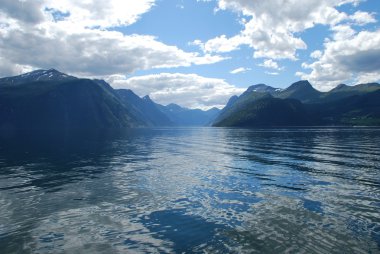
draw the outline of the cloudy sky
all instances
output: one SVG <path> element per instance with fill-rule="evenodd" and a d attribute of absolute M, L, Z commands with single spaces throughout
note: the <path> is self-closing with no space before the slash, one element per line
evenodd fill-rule
<path fill-rule="evenodd" d="M 357 83 L 376 82 L 380 81 L 380 36 L 379 19 L 380 7 L 379 0 L 168 0 L 0 0 L 0 76 L 16 75 L 30 70 L 55 68 L 63 72 L 82 77 L 103 78 L 116 88 L 130 88 L 141 96 L 148 95 L 159 103 L 166 104 L 173 102 L 188 107 L 197 108 L 222 107 L 232 95 L 241 93 L 250 85 L 261 83 L 283 88 L 300 79 L 308 79 L 316 89 L 326 91 L 341 83 L 352 85 Z"/>

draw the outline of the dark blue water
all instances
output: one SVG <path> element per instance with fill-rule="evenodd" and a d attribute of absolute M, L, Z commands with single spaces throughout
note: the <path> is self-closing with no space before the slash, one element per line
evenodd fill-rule
<path fill-rule="evenodd" d="M 0 139 L 0 253 L 174 253 L 188 252 L 231 253 L 380 253 L 380 129 L 359 128 L 287 129 L 257 130 L 213 128 L 189 128 L 185 129 L 144 129 L 72 133 L 3 133 Z"/>

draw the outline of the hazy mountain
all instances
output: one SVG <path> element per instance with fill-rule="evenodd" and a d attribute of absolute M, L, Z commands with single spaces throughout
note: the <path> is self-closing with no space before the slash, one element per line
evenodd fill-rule
<path fill-rule="evenodd" d="M 119 97 L 126 107 L 130 109 L 134 115 L 145 122 L 150 126 L 173 126 L 174 124 L 168 117 L 167 115 L 162 112 L 158 107 L 156 103 L 155 103 L 147 96 L 141 98 L 135 94 L 132 90 L 126 89 L 119 89 L 115 90 Z"/>
<path fill-rule="evenodd" d="M 380 85 L 376 83 L 366 84 L 362 84 L 355 86 L 340 85 L 328 92 L 323 93 L 314 89 L 308 81 L 300 81 L 293 84 L 286 89 L 280 91 L 271 89 L 264 85 L 259 85 L 262 89 L 255 89 L 255 87 L 249 87 L 243 94 L 238 97 L 233 97 L 219 115 L 214 122 L 213 126 L 282 126 L 286 125 L 290 126 L 299 125 L 334 125 L 357 124 L 367 124 L 372 125 L 380 122 L 379 110 L 377 101 L 380 101 Z"/>
<path fill-rule="evenodd" d="M 24 83 L 17 77 L 17 85 L 4 86 L 0 87 L 0 128 L 4 129 L 70 129 L 93 128 L 113 128 L 137 126 L 145 125 L 145 123 L 131 114 L 130 110 L 122 104 L 116 94 L 114 94 L 111 87 L 93 80 L 85 79 L 67 79 L 56 81 L 40 81 L 39 77 L 34 75 L 35 82 L 29 82 L 30 77 L 26 79 L 28 82 Z"/>
<path fill-rule="evenodd" d="M 191 109 L 182 107 L 176 104 L 170 104 L 166 106 L 161 105 L 157 104 L 158 108 L 177 126 L 207 126 L 211 125 L 218 114 L 219 114 L 220 110 L 216 108 L 208 109 L 210 110 L 205 111 L 198 109 Z"/>

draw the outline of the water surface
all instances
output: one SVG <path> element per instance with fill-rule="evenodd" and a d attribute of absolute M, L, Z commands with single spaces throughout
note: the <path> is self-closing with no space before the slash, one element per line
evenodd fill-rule
<path fill-rule="evenodd" d="M 193 252 L 230 253 L 380 253 L 380 128 L 324 128 L 256 130 L 213 128 L 180 128 L 176 129 L 134 129 L 122 131 L 110 131 L 67 133 L 5 133 L 0 138 L 0 253 L 128 253 L 132 252 L 169 253 Z"/>

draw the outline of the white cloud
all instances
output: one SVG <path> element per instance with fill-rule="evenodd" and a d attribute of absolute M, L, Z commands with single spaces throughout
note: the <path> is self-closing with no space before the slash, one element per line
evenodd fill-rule
<path fill-rule="evenodd" d="M 337 40 L 327 41 L 324 45 L 325 48 L 322 55 L 314 62 L 310 64 L 304 64 L 303 67 L 311 69 L 311 73 L 300 72 L 296 74 L 303 79 L 308 79 L 321 90 L 328 90 L 341 83 L 349 82 L 351 80 L 355 80 L 358 82 L 378 82 L 380 78 L 380 30 L 372 32 L 368 31 L 363 31 L 351 36 L 349 40 L 343 37 Z"/>
<path fill-rule="evenodd" d="M 234 74 L 243 73 L 251 70 L 251 68 L 247 68 L 242 67 L 235 69 L 229 72 L 232 74 Z"/>
<path fill-rule="evenodd" d="M 312 58 L 319 59 L 322 55 L 322 51 L 318 50 L 316 50 L 314 51 L 310 54 L 311 59 Z"/>
<path fill-rule="evenodd" d="M 30 23 L 35 24 L 44 21 L 44 15 L 42 11 L 43 2 L 41 0 L 31 1 L 8 0 L 2 0 L 0 7 L 0 12 L 5 13 L 10 18 L 16 19 L 26 23 Z"/>
<path fill-rule="evenodd" d="M 265 72 L 266 74 L 275 76 L 280 74 L 277 72 Z"/>
<path fill-rule="evenodd" d="M 375 17 L 374 19 L 374 14 L 373 14 L 366 12 L 360 11 L 358 11 L 349 17 L 356 23 L 354 24 L 361 25 L 365 25 L 371 23 L 375 23 L 376 21 Z"/>
<path fill-rule="evenodd" d="M 20 0 L 2 0 L 0 11 L 4 13 L 9 17 L 30 24 L 36 24 L 44 22 L 48 19 L 52 21 L 58 21 L 56 18 L 59 16 L 59 22 L 70 23 L 73 28 L 78 27 L 82 28 L 87 27 L 91 28 L 95 27 L 106 28 L 134 24 L 142 15 L 147 12 L 154 6 L 155 0 L 141 0 L 137 1 L 131 0 L 111 0 L 107 1 L 95 0 L 80 1 L 70 0 L 36 0 L 32 1 Z"/>
<path fill-rule="evenodd" d="M 231 96 L 240 94 L 246 89 L 242 88 L 238 88 L 221 79 L 203 77 L 196 74 L 166 73 L 162 73 L 156 74 L 142 76 L 138 76 L 126 79 L 122 76 L 115 76 L 107 80 L 114 88 L 124 88 L 131 89 L 136 92 L 139 96 L 149 95 L 154 101 L 164 105 L 171 103 L 175 103 L 186 107 L 207 109 L 213 107 L 217 107 L 222 108 Z"/>
<path fill-rule="evenodd" d="M 351 38 L 356 32 L 348 25 L 338 25 L 333 27 L 330 29 L 334 32 L 333 37 L 334 40 L 345 40 Z"/>
<path fill-rule="evenodd" d="M 379 82 L 380 80 L 380 71 L 376 72 L 368 73 L 363 73 L 355 78 L 355 83 L 357 84 L 361 84 L 375 82 Z"/>
<path fill-rule="evenodd" d="M 208 54 L 202 55 L 196 52 L 186 52 L 175 46 L 166 45 L 154 37 L 146 35 L 126 35 L 117 31 L 112 31 L 111 27 L 129 25 L 137 21 L 141 15 L 150 10 L 154 4 L 154 0 L 120 0 L 102 1 L 90 0 L 86 1 L 62 0 L 58 1 L 48 0 L 25 1 L 14 1 L 7 0 L 0 6 L 0 56 L 6 60 L 6 67 L 4 61 L 0 65 L 0 75 L 3 76 L 15 74 L 19 74 L 21 70 L 32 68 L 55 68 L 75 75 L 98 76 L 116 74 L 128 74 L 138 70 L 142 70 L 158 68 L 169 68 L 195 65 L 210 64 L 227 59 L 219 56 Z"/>
<path fill-rule="evenodd" d="M 284 68 L 279 67 L 278 63 L 274 61 L 272 59 L 268 59 L 266 60 L 261 64 L 258 65 L 265 68 L 268 68 L 277 70 L 281 70 Z"/>
<path fill-rule="evenodd" d="M 219 53 L 230 52 L 239 49 L 239 47 L 243 44 L 249 43 L 248 42 L 245 37 L 239 35 L 231 38 L 227 38 L 224 34 L 220 36 L 210 40 L 205 43 L 203 43 L 199 40 L 195 40 L 192 44 L 197 45 L 205 52 L 214 52 Z"/>
<path fill-rule="evenodd" d="M 45 0 L 45 7 L 51 9 L 64 13 L 69 13 L 69 16 L 63 20 L 83 27 L 95 27 L 106 28 L 133 24 L 139 19 L 141 15 L 149 11 L 154 4 L 155 0 L 141 0 L 137 1 L 133 0 L 110 0 L 106 1 L 96 0 L 81 1 L 71 0 Z"/>
<path fill-rule="evenodd" d="M 201 56 L 197 53 L 193 53 L 185 52 L 175 46 L 169 46 L 157 41 L 153 36 L 137 35 L 123 35 L 121 32 L 84 29 L 80 32 L 70 33 L 53 24 L 49 24 L 45 29 L 40 29 L 32 31 L 12 30 L 0 39 L 0 51 L 2 56 L 12 63 L 22 65 L 34 66 L 42 68 L 46 68 L 53 67 L 71 73 L 76 73 L 86 75 L 108 75 L 118 73 L 131 73 L 137 70 L 157 68 L 167 68 L 183 66 L 189 66 L 195 64 L 208 64 L 217 62 L 223 60 L 223 57 L 209 55 Z M 49 36 L 45 36 L 48 32 Z"/>
<path fill-rule="evenodd" d="M 249 17 L 249 20 L 243 24 L 244 28 L 240 33 L 230 38 L 223 35 L 210 40 L 202 44 L 205 51 L 210 52 L 227 52 L 238 49 L 242 45 L 247 45 L 254 49 L 253 57 L 257 58 L 286 59 L 297 60 L 297 50 L 306 49 L 307 45 L 299 36 L 300 33 L 318 24 L 334 26 L 343 21 L 349 19 L 346 13 L 338 11 L 336 7 L 349 3 L 355 5 L 359 4 L 359 0 L 311 0 L 307 1 L 289 0 L 274 0 L 258 1 L 236 0 L 218 0 L 218 8 L 222 10 L 230 10 L 235 11 Z M 357 13 L 350 19 L 361 20 L 368 20 L 368 15 L 361 13 Z"/>

